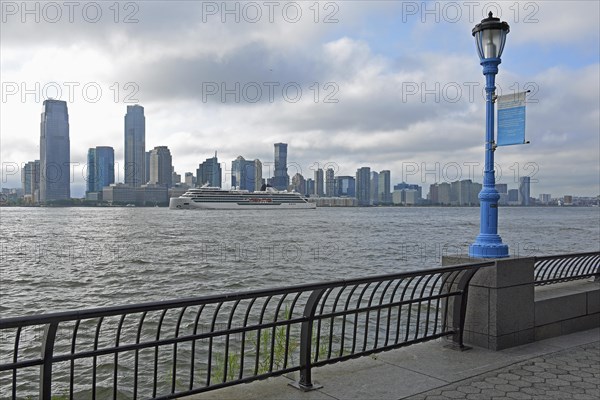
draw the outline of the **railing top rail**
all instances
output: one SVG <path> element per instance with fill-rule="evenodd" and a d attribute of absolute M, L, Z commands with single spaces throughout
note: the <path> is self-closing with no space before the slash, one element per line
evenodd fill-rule
<path fill-rule="evenodd" d="M 542 261 L 556 259 L 560 259 L 578 257 L 591 256 L 596 255 L 600 255 L 600 251 L 595 251 L 593 252 L 572 253 L 566 254 L 561 254 L 545 256 L 535 256 L 534 258 L 536 262 L 538 261 Z"/>
<path fill-rule="evenodd" d="M 81 310 L 72 310 L 60 312 L 4 318 L 0 318 L 0 329 L 2 329 L 69 321 L 145 312 L 186 307 L 230 301 L 235 301 L 260 297 L 286 294 L 325 288 L 346 286 L 390 280 L 409 278 L 418 276 L 452 272 L 494 266 L 494 261 L 455 265 L 407 272 L 378 275 L 374 276 L 313 283 L 282 287 L 212 295 L 198 297 L 159 301 L 126 305 L 92 308 Z"/>

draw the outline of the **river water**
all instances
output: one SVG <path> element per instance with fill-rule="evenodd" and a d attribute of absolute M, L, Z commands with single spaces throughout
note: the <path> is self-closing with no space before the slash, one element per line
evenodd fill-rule
<path fill-rule="evenodd" d="M 127 304 L 306 283 L 438 267 L 442 255 L 464 255 L 479 232 L 479 208 L 385 208 L 331 208 L 274 212 L 262 210 L 227 211 L 177 211 L 164 208 L 1 208 L 0 213 L 0 317 L 34 314 L 72 309 Z M 509 246 L 511 255 L 526 256 L 595 251 L 600 249 L 600 208 L 549 208 L 504 208 L 500 210 L 499 233 Z"/>

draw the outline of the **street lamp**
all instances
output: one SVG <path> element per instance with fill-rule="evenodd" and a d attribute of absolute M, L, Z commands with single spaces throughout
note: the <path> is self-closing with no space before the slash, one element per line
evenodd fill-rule
<path fill-rule="evenodd" d="M 486 78 L 486 130 L 485 153 L 485 163 L 482 189 L 478 196 L 480 201 L 480 233 L 473 244 L 469 245 L 469 256 L 476 258 L 497 258 L 508 257 L 508 246 L 502 243 L 502 238 L 497 234 L 498 216 L 498 205 L 499 195 L 495 187 L 494 154 L 495 149 L 494 124 L 495 80 L 505 43 L 506 37 L 509 31 L 509 25 L 492 16 L 492 12 L 489 12 L 488 18 L 484 19 L 472 29 L 472 33 L 475 38 L 480 59 L 480 63 L 483 67 L 483 73 Z"/>

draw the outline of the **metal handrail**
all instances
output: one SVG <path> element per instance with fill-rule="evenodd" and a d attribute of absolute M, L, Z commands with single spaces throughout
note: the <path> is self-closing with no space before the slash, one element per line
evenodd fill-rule
<path fill-rule="evenodd" d="M 595 277 L 600 277 L 600 252 L 588 252 L 582 253 L 555 255 L 539 257 L 534 257 L 534 284 L 537 286 L 552 284 Z"/>
<path fill-rule="evenodd" d="M 11 386 L 0 387 L 0 397 L 19 398 L 38 395 L 43 400 L 60 394 L 72 399 L 81 391 L 91 391 L 91 398 L 110 392 L 113 399 L 123 395 L 133 398 L 175 398 L 297 371 L 301 374 L 297 386 L 304 390 L 313 388 L 311 368 L 447 336 L 463 347 L 463 332 L 469 282 L 479 268 L 493 266 L 493 261 L 400 273 L 185 299 L 0 319 L 0 333 L 8 340 L 0 345 L 0 382 L 11 381 Z M 38 329 L 44 329 L 43 335 L 35 335 Z"/>

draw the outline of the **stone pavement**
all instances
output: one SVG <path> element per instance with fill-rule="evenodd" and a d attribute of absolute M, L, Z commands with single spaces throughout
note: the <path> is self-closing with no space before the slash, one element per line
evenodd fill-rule
<path fill-rule="evenodd" d="M 189 397 L 188 400 L 259 399 L 263 400 L 380 399 L 442 400 L 451 399 L 579 399 L 600 399 L 600 328 L 570 334 L 496 352 L 476 347 L 462 352 L 445 347 L 446 341 L 441 340 L 410 346 L 405 348 L 313 369 L 313 378 L 324 387 L 320 389 L 304 393 L 287 385 L 298 376 L 283 376 L 262 381 L 239 385 Z"/>
<path fill-rule="evenodd" d="M 596 342 L 538 357 L 452 384 L 414 396 L 408 397 L 413 400 L 486 399 L 563 399 L 596 400 L 600 398 L 600 342 Z"/>

